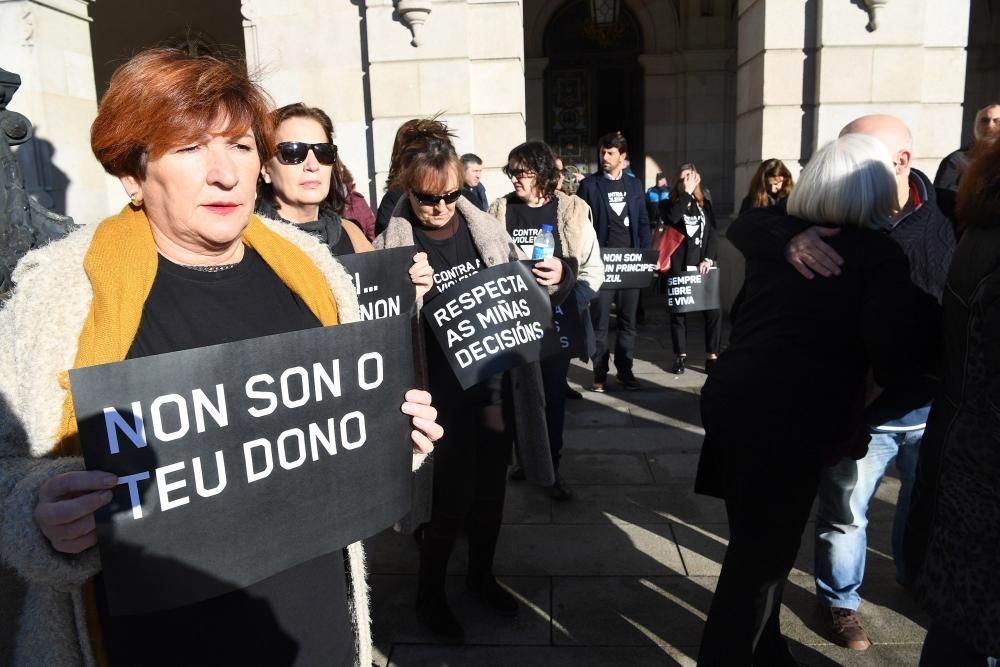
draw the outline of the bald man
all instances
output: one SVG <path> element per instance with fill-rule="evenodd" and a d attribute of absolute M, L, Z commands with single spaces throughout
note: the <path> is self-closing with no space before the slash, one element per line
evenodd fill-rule
<path fill-rule="evenodd" d="M 973 130 L 974 142 L 968 146 L 955 151 L 944 158 L 940 164 L 934 179 L 941 208 L 949 218 L 954 219 L 954 205 L 962 176 L 969 163 L 969 154 L 978 151 L 982 147 L 1000 138 L 1000 102 L 991 102 L 977 111 L 974 121 Z"/>
<path fill-rule="evenodd" d="M 865 564 L 867 508 L 889 464 L 895 459 L 902 483 L 897 504 L 892 540 L 899 581 L 907 581 L 902 555 L 902 535 L 915 473 L 916 461 L 933 387 L 913 387 L 907 395 L 886 392 L 871 403 L 866 414 L 871 438 L 867 455 L 858 461 L 846 459 L 824 470 L 819 492 L 816 527 L 815 565 L 817 597 L 829 611 L 829 630 L 832 641 L 849 649 L 866 650 L 871 643 L 857 615 Z M 909 260 L 913 284 L 922 291 L 926 326 L 917 332 L 901 331 L 900 336 L 937 332 L 940 302 L 955 245 L 953 227 L 937 207 L 934 188 L 926 175 L 911 166 L 913 155 L 911 131 L 901 119 L 888 115 L 869 115 L 858 118 L 844 127 L 840 134 L 863 133 L 876 137 L 888 148 L 894 164 L 900 208 L 885 232 L 902 247 Z M 752 225 L 741 226 L 727 237 L 746 257 L 761 256 L 787 260 L 807 279 L 837 277 L 844 260 L 822 239 L 837 231 L 793 221 L 757 217 Z"/>

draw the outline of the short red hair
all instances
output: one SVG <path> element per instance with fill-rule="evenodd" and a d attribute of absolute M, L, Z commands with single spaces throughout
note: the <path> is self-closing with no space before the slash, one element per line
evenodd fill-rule
<path fill-rule="evenodd" d="M 270 115 L 273 105 L 268 95 L 248 77 L 242 68 L 210 56 L 193 56 L 182 50 L 158 48 L 141 52 L 115 71 L 91 129 L 91 149 L 106 171 L 112 175 L 144 178 L 148 159 L 156 159 L 171 148 L 197 141 L 213 130 L 220 118 L 228 124 L 222 133 L 228 136 L 239 136 L 251 129 L 255 135 L 257 151 L 263 163 L 274 151 L 274 130 Z"/>

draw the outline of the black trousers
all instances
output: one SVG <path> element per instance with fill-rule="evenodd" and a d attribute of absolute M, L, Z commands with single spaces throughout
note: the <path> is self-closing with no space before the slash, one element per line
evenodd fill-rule
<path fill-rule="evenodd" d="M 784 585 L 793 566 L 818 486 L 821 467 L 819 456 L 804 451 L 808 436 L 793 440 L 786 435 L 776 441 L 765 432 L 734 439 L 733 433 L 713 433 L 726 443 L 725 462 L 726 505 L 730 530 L 730 539 L 702 638 L 698 664 L 706 667 L 751 665 L 777 667 L 796 665 L 780 632 L 779 615 Z M 711 416 L 705 413 L 706 431 L 710 430 Z"/>
<path fill-rule="evenodd" d="M 721 346 L 722 326 L 721 310 L 713 310 L 703 311 L 705 326 L 705 352 L 719 354 Z M 687 314 L 681 313 L 670 313 L 670 327 L 673 350 L 677 356 L 686 354 L 686 326 Z"/>
<path fill-rule="evenodd" d="M 628 373 L 632 371 L 637 328 L 636 323 L 636 314 L 639 302 L 640 289 L 601 290 L 590 308 L 593 327 L 595 332 L 596 350 L 592 359 L 595 377 L 605 377 L 609 369 L 610 351 L 608 342 L 611 305 L 617 303 L 617 333 L 614 356 L 615 367 L 619 373 Z"/>
<path fill-rule="evenodd" d="M 502 519 L 506 484 L 506 472 L 510 459 L 511 439 L 508 433 L 489 430 L 482 425 L 482 403 L 458 399 L 443 409 L 438 421 L 445 427 L 445 436 L 435 444 L 434 471 L 431 520 L 423 530 L 421 545 L 419 596 L 443 595 L 448 562 L 457 536 L 464 526 L 467 532 L 469 547 L 469 578 L 476 579 L 491 575 L 493 562 Z"/>
<path fill-rule="evenodd" d="M 553 465 L 554 469 L 558 471 L 563 440 L 566 400 L 565 393 L 566 379 L 571 360 L 570 355 L 563 351 L 540 361 L 546 405 L 545 409 L 548 434 Z"/>

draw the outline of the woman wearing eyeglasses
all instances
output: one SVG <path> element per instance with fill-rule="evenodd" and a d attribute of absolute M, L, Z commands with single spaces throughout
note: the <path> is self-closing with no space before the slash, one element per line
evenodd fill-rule
<path fill-rule="evenodd" d="M 263 217 L 284 220 L 317 237 L 328 246 L 334 256 L 373 250 L 372 246 L 359 225 L 342 217 L 353 190 L 344 185 L 342 178 L 346 170 L 339 165 L 336 145 L 332 142 L 333 126 L 329 116 L 322 110 L 295 103 L 283 107 L 273 112 L 277 145 L 276 153 L 262 165 L 256 212 Z"/>
<path fill-rule="evenodd" d="M 512 435 L 528 479 L 548 487 L 554 482 L 546 428 L 541 377 L 537 364 L 524 365 L 465 390 L 461 388 L 433 334 L 428 330 L 425 339 L 430 388 L 434 388 L 439 420 L 446 435 L 436 442 L 431 517 L 422 532 L 418 594 L 418 618 L 432 632 L 447 641 L 462 642 L 464 633 L 445 596 L 447 565 L 458 532 L 465 528 L 469 544 L 468 588 L 482 603 L 503 615 L 514 616 L 519 608 L 514 597 L 498 584 L 491 570 L 501 523 Z M 449 138 L 447 127 L 439 121 L 427 121 L 412 130 L 408 143 L 410 153 L 396 180 L 405 193 L 384 231 L 375 241 L 376 248 L 414 246 L 427 253 L 434 277 L 422 301 L 429 302 L 453 285 L 489 267 L 519 258 L 503 225 L 460 195 L 464 168 Z M 559 259 L 549 258 L 533 268 L 537 281 L 557 304 L 572 289 L 572 272 Z"/>
<path fill-rule="evenodd" d="M 555 239 L 555 256 L 569 258 L 576 268 L 573 297 L 562 304 L 564 309 L 573 308 L 580 316 L 586 340 L 592 346 L 593 334 L 588 305 L 604 282 L 604 268 L 589 207 L 584 200 L 564 194 L 558 190 L 562 177 L 559 161 L 545 142 L 533 141 L 524 143 L 511 150 L 504 172 L 511 180 L 514 191 L 494 201 L 489 212 L 504 223 L 515 243 L 530 257 L 535 238 L 543 225 L 550 225 Z M 557 473 L 563 441 L 563 428 L 565 416 L 566 378 L 572 355 L 567 350 L 543 359 L 540 363 L 545 391 L 545 407 L 553 467 Z M 556 474 L 556 482 L 547 490 L 553 499 L 563 501 L 571 499 L 571 493 Z M 511 474 L 514 479 L 522 478 L 522 471 L 516 468 Z"/>

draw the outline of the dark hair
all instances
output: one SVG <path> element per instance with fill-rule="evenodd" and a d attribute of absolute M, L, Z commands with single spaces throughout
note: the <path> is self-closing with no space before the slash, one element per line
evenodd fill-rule
<path fill-rule="evenodd" d="M 662 179 L 666 179 L 666 175 L 662 172 L 657 172 L 655 177 L 654 182 L 657 182 Z"/>
<path fill-rule="evenodd" d="M 446 188 L 450 175 L 454 175 L 460 186 L 463 182 L 464 165 L 458 156 L 451 141 L 453 134 L 444 123 L 434 119 L 422 119 L 412 126 L 405 133 L 399 153 L 399 172 L 392 182 L 392 187 L 427 192 L 439 192 Z"/>
<path fill-rule="evenodd" d="M 697 168 L 694 163 L 682 163 L 677 170 L 670 191 L 670 200 L 677 200 L 683 191 L 681 175 L 685 170 L 690 170 L 700 174 L 700 172 Z M 704 196 L 700 182 L 692 195 L 696 200 L 699 206 L 704 205 Z"/>
<path fill-rule="evenodd" d="M 331 119 L 323 110 L 315 107 L 309 107 L 300 102 L 283 106 L 272 113 L 273 129 L 275 133 L 283 122 L 292 118 L 307 118 L 316 122 L 322 127 L 328 142 L 333 143 L 334 135 L 334 127 Z M 338 157 L 333 166 L 331 177 L 330 189 L 324 200 L 338 215 L 342 215 L 348 198 L 350 189 L 354 186 L 354 180 L 352 174 Z M 261 177 L 258 181 L 258 197 L 266 200 L 273 204 L 276 203 L 273 184 L 265 183 Z"/>
<path fill-rule="evenodd" d="M 467 167 L 471 164 L 482 165 L 483 163 L 482 159 L 478 156 L 474 154 L 470 153 L 466 153 L 461 156 L 461 159 L 464 165 Z"/>
<path fill-rule="evenodd" d="M 273 105 L 268 95 L 249 78 L 241 66 L 206 55 L 195 56 L 178 49 L 157 48 L 142 51 L 115 71 L 91 128 L 91 147 L 95 156 L 107 172 L 116 176 L 131 176 L 140 180 L 144 178 L 147 161 L 157 159 L 169 149 L 199 140 L 214 129 L 220 119 L 227 123 L 221 134 L 238 136 L 250 130 L 254 133 L 258 155 L 263 164 L 274 151 L 272 126 L 269 115 Z"/>
<path fill-rule="evenodd" d="M 760 165 L 751 179 L 748 194 L 752 208 L 763 208 L 769 205 L 767 181 L 768 177 L 780 176 L 784 178 L 783 184 L 775 198 L 779 200 L 787 198 L 791 191 L 794 183 L 790 172 L 781 160 L 771 158 L 765 161 Z"/>
<path fill-rule="evenodd" d="M 556 166 L 556 157 L 551 149 L 546 143 L 539 141 L 530 141 L 521 144 L 512 149 L 508 156 L 508 164 L 531 171 L 536 173 L 536 183 L 540 196 L 544 197 L 551 196 L 555 191 L 558 184 L 560 174 Z"/>
<path fill-rule="evenodd" d="M 961 228 L 984 227 L 1000 223 L 1000 141 L 994 141 L 979 152 L 972 160 L 969 166 L 961 178 L 956 208 L 956 216 Z"/>
<path fill-rule="evenodd" d="M 627 140 L 620 130 L 604 134 L 598 141 L 599 148 L 614 148 L 618 149 L 620 153 L 627 153 L 628 149 Z"/>
<path fill-rule="evenodd" d="M 399 178 L 407 163 L 414 153 L 419 150 L 419 145 L 431 138 L 449 143 L 455 135 L 444 123 L 438 120 L 440 113 L 431 118 L 412 119 L 403 123 L 398 129 L 395 137 L 391 155 L 390 166 L 385 185 L 386 191 L 403 187 L 399 182 Z"/>

